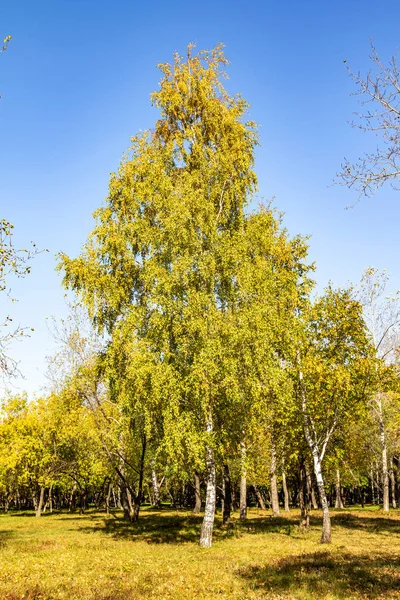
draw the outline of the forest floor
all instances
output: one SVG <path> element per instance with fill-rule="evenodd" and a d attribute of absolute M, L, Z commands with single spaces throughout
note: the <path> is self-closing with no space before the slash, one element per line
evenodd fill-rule
<path fill-rule="evenodd" d="M 197 545 L 202 517 L 183 511 L 144 509 L 137 524 L 126 524 L 118 512 L 107 519 L 105 513 L 88 511 L 85 515 L 66 513 L 44 514 L 39 520 L 31 513 L 13 513 L 0 516 L 0 600 L 117 600 L 168 599 L 179 600 L 228 598 L 233 600 L 280 599 L 312 600 L 316 599 L 371 600 L 400 598 L 400 511 L 392 511 L 387 517 L 378 508 L 332 510 L 333 540 L 331 545 L 319 545 L 321 513 L 313 511 L 310 531 L 304 532 L 298 528 L 299 511 L 291 511 L 288 516 L 272 519 L 270 513 L 250 509 L 248 521 L 241 523 L 234 515 L 232 529 L 222 530 L 217 516 L 213 547 L 203 550 Z"/>

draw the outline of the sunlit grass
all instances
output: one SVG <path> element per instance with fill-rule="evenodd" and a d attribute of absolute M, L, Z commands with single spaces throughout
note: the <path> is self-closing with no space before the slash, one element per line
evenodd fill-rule
<path fill-rule="evenodd" d="M 119 513 L 106 518 L 105 514 L 90 512 L 83 515 L 65 513 L 48 515 L 36 520 L 31 513 L 0 515 L 0 598 L 6 600 L 94 599 L 98 600 L 169 599 L 177 600 L 226 598 L 239 599 L 279 598 L 308 600 L 317 599 L 371 599 L 400 598 L 400 513 L 394 512 L 387 516 L 375 509 L 333 511 L 333 543 L 329 546 L 319 545 L 321 519 L 319 513 L 314 513 L 310 531 L 304 532 L 298 528 L 298 514 L 295 510 L 287 517 L 272 519 L 269 514 L 252 510 L 246 523 L 241 523 L 234 517 L 232 529 L 222 530 L 218 516 L 213 547 L 209 550 L 200 549 L 197 543 L 202 516 L 193 516 L 190 512 L 165 510 L 160 511 L 144 510 L 138 524 L 126 524 Z"/>

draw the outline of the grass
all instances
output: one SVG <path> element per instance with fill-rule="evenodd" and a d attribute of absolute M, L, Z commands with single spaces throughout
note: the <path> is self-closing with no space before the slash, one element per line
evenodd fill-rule
<path fill-rule="evenodd" d="M 197 543 L 202 518 L 183 511 L 144 509 L 138 524 L 126 524 L 118 513 L 106 518 L 105 513 L 89 512 L 83 515 L 63 513 L 48 515 L 36 520 L 32 513 L 16 513 L 0 516 L 0 600 L 75 600 L 117 600 L 168 599 L 179 600 L 228 598 L 235 600 L 254 599 L 338 600 L 370 600 L 400 598 L 400 512 L 392 511 L 388 517 L 375 508 L 332 511 L 333 543 L 329 546 L 319 545 L 321 514 L 313 512 L 310 531 L 304 532 L 297 527 L 299 514 L 293 510 L 288 517 L 272 519 L 268 514 L 252 509 L 245 524 L 234 518 L 232 529 L 222 530 L 218 515 L 213 547 L 209 550 L 201 549 Z"/>

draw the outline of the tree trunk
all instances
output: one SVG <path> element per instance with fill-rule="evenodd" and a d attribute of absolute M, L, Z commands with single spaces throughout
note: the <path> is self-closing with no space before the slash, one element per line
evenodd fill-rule
<path fill-rule="evenodd" d="M 307 461 L 306 460 L 304 464 L 305 466 L 305 470 L 307 485 L 307 490 L 309 497 L 310 504 L 311 504 L 313 509 L 316 510 L 318 509 L 318 505 L 315 494 L 314 489 L 314 487 L 310 470 L 309 465 Z"/>
<path fill-rule="evenodd" d="M 308 485 L 307 471 L 305 466 L 304 459 L 302 459 L 300 470 L 300 488 L 299 492 L 301 515 L 301 527 L 308 529 L 310 524 L 310 497 Z"/>
<path fill-rule="evenodd" d="M 371 469 L 370 479 L 371 481 L 371 499 L 372 505 L 375 505 L 375 492 L 374 481 L 373 470 Z"/>
<path fill-rule="evenodd" d="M 108 517 L 110 513 L 110 502 L 112 486 L 110 481 L 109 483 L 108 485 L 108 489 L 106 497 L 106 513 Z"/>
<path fill-rule="evenodd" d="M 124 514 L 122 518 L 126 521 L 132 521 L 133 510 L 132 508 L 131 495 L 125 483 L 121 482 L 121 502 Z"/>
<path fill-rule="evenodd" d="M 390 463 L 390 467 L 389 474 L 391 486 L 392 503 L 392 507 L 395 509 L 397 507 L 396 498 L 396 484 L 393 466 L 393 461 L 391 458 Z"/>
<path fill-rule="evenodd" d="M 229 467 L 226 463 L 224 466 L 223 475 L 224 493 L 223 516 L 223 525 L 229 525 L 231 514 L 232 500 L 231 487 L 231 483 Z"/>
<path fill-rule="evenodd" d="M 145 434 L 143 434 L 142 441 L 142 450 L 141 454 L 139 472 L 138 493 L 134 499 L 133 514 L 132 520 L 135 522 L 138 520 L 142 500 L 143 490 L 144 469 L 146 448 L 147 444 L 147 439 Z"/>
<path fill-rule="evenodd" d="M 383 511 L 389 512 L 389 480 L 388 469 L 387 450 L 385 430 L 384 422 L 383 418 L 382 401 L 381 394 L 378 394 L 377 397 L 378 414 L 380 434 L 381 449 L 382 459 L 382 476 L 383 498 Z"/>
<path fill-rule="evenodd" d="M 342 499 L 341 490 L 340 470 L 338 468 L 336 471 L 336 483 L 335 487 L 336 491 L 335 504 L 335 508 L 343 509 L 344 508 Z"/>
<path fill-rule="evenodd" d="M 261 509 L 262 510 L 266 510 L 266 507 L 264 499 L 261 493 L 256 485 L 253 485 L 253 488 L 257 498 L 257 500 Z"/>
<path fill-rule="evenodd" d="M 209 445 L 206 450 L 206 496 L 204 517 L 203 520 L 200 537 L 200 546 L 206 548 L 211 547 L 216 503 L 216 477 L 214 453 L 213 449 Z M 212 433 L 212 421 L 207 421 L 207 432 Z"/>
<path fill-rule="evenodd" d="M 43 486 L 41 486 L 40 491 L 39 500 L 37 504 L 37 507 L 35 516 L 38 518 L 41 516 L 43 506 L 44 502 L 45 487 Z"/>
<path fill-rule="evenodd" d="M 315 449 L 313 452 L 315 474 L 323 513 L 323 527 L 321 539 L 321 543 L 331 543 L 331 523 L 329 510 L 328 503 L 325 491 L 322 473 L 321 461 Z"/>
<path fill-rule="evenodd" d="M 290 510 L 289 500 L 289 496 L 286 479 L 285 466 L 284 459 L 282 459 L 282 482 L 284 497 L 284 508 L 285 512 L 289 512 Z"/>
<path fill-rule="evenodd" d="M 201 497 L 200 478 L 199 474 L 196 470 L 195 473 L 195 505 L 193 509 L 193 513 L 197 514 L 200 513 L 201 509 Z"/>
<path fill-rule="evenodd" d="M 69 500 L 69 512 L 71 512 L 75 507 L 75 494 L 77 489 L 77 485 L 75 482 L 72 489 Z"/>
<path fill-rule="evenodd" d="M 161 506 L 160 497 L 159 487 L 156 472 L 154 468 L 154 461 L 152 461 L 152 467 L 151 472 L 153 491 L 153 505 L 158 508 Z"/>
<path fill-rule="evenodd" d="M 247 519 L 247 482 L 246 459 L 246 449 L 245 445 L 242 441 L 240 445 L 241 447 L 241 467 L 240 490 L 240 519 Z"/>
<path fill-rule="evenodd" d="M 277 483 L 276 472 L 276 453 L 274 445 L 272 443 L 271 450 L 271 465 L 270 480 L 271 494 L 272 516 L 279 516 L 280 513 L 279 502 Z"/>

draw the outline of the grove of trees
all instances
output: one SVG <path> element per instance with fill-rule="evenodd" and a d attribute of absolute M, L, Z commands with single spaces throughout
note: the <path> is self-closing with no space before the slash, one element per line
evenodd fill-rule
<path fill-rule="evenodd" d="M 57 328 L 58 351 L 49 363 L 50 387 L 48 395 L 29 402 L 25 396 L 8 394 L 2 401 L 0 423 L 0 502 L 4 509 L 34 508 L 37 518 L 47 509 L 85 510 L 90 504 L 108 511 L 120 508 L 128 521 L 138 521 L 143 503 L 204 510 L 200 546 L 211 547 L 215 513 L 221 510 L 226 528 L 234 509 L 246 520 L 247 506 L 271 507 L 273 516 L 299 506 L 302 526 L 307 528 L 311 509 L 323 508 L 322 543 L 331 542 L 330 507 L 348 504 L 381 504 L 384 511 L 400 502 L 400 406 L 398 360 L 400 310 L 397 296 L 387 298 L 388 275 L 369 267 L 358 285 L 344 289 L 329 288 L 316 295 L 306 237 L 289 235 L 278 212 L 267 206 L 254 207 L 257 189 L 254 155 L 258 141 L 256 124 L 246 119 L 248 105 L 240 95 L 230 96 L 222 83 L 227 62 L 221 46 L 198 53 L 189 45 L 187 57 L 175 56 L 172 64 L 160 64 L 162 79 L 151 100 L 161 113 L 153 129 L 135 136 L 116 173 L 111 175 L 107 200 L 95 213 L 95 225 L 78 258 L 61 253 L 57 261 L 64 285 L 76 298 L 69 319 Z M 0 237 L 2 273 L 21 268 Z M 9 233 L 4 221 L 3 236 Z"/>

